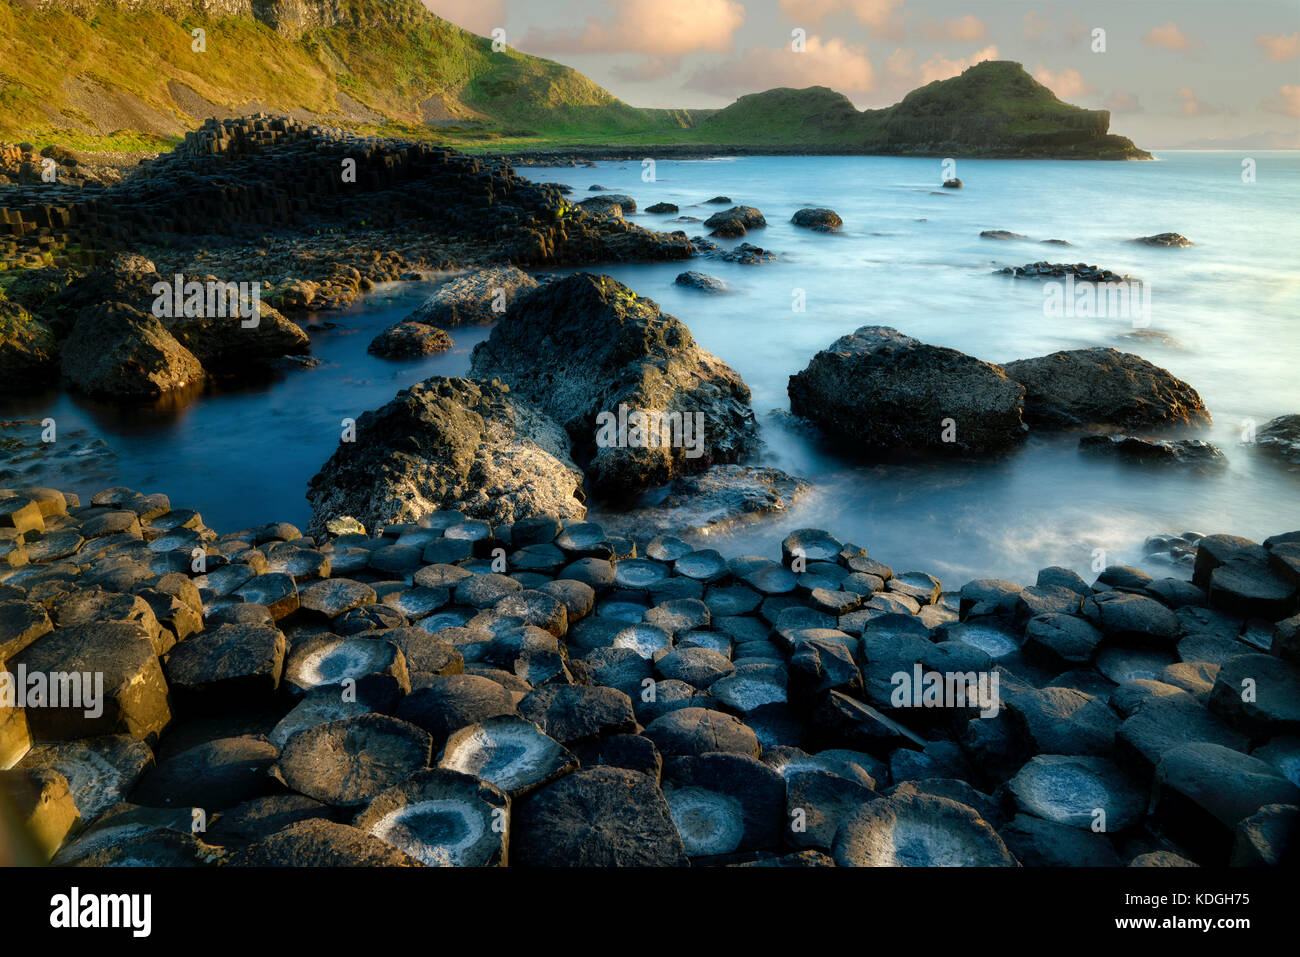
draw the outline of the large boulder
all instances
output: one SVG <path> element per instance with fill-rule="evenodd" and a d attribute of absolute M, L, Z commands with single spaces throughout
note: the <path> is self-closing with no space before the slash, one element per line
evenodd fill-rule
<path fill-rule="evenodd" d="M 788 389 L 792 412 L 813 421 L 826 432 L 853 444 L 854 449 L 875 451 L 922 450 L 989 451 L 1013 446 L 1025 437 L 1021 414 L 1024 389 L 993 365 L 948 348 L 928 345 L 886 326 L 863 326 L 817 354 L 803 371 L 790 377 Z"/>
<path fill-rule="evenodd" d="M 198 359 L 174 338 L 156 317 L 124 304 L 114 303 L 83 310 L 62 350 L 62 376 L 70 386 L 89 395 L 115 399 L 148 400 L 198 382 L 203 377 L 203 369 Z"/>
<path fill-rule="evenodd" d="M 1256 446 L 1285 465 L 1289 466 L 1292 471 L 1300 470 L 1300 414 L 1291 414 L 1278 417 L 1265 424 L 1256 433 Z"/>
<path fill-rule="evenodd" d="M 258 316 L 244 319 L 239 316 L 180 316 L 161 319 L 163 326 L 208 369 L 236 373 L 247 369 L 250 362 L 273 360 L 285 355 L 304 355 L 310 351 L 308 336 L 304 330 L 268 304 L 260 303 Z"/>
<path fill-rule="evenodd" d="M 624 496 L 714 464 L 735 461 L 753 445 L 756 430 L 747 387 L 731 368 L 698 346 L 685 325 L 610 277 L 581 273 L 556 281 L 523 300 L 473 353 L 472 372 L 483 378 L 498 377 L 563 425 L 573 440 L 574 459 L 586 463 L 593 486 L 613 496 Z"/>
<path fill-rule="evenodd" d="M 1210 416 L 1198 394 L 1191 386 L 1164 370 L 1134 354 L 1101 347 L 1057 352 L 1050 355 L 1007 363 L 1003 368 L 1007 376 L 1025 387 L 1024 419 L 1035 427 L 1058 428 L 1093 425 L 1112 425 L 1130 428 L 1209 424 Z"/>
<path fill-rule="evenodd" d="M 9 301 L 0 290 L 0 392 L 29 392 L 50 385 L 58 376 L 58 346 L 53 333 L 47 324 L 32 315 L 18 303 Z"/>
<path fill-rule="evenodd" d="M 411 521 L 437 509 L 460 511 L 468 516 L 502 524 L 540 513 L 576 519 L 586 516 L 581 494 L 582 476 L 567 454 L 567 437 L 556 424 L 533 407 L 515 399 L 501 383 L 434 377 L 403 391 L 381 409 L 363 414 L 356 424 L 356 442 L 344 442 L 309 484 L 307 496 L 315 513 L 308 533 L 322 535 L 326 522 L 339 515 L 351 515 L 368 527 Z"/>
<path fill-rule="evenodd" d="M 407 317 L 405 321 L 444 328 L 463 325 L 486 324 L 500 319 L 505 311 L 511 308 L 515 300 L 527 294 L 537 287 L 537 282 L 530 276 L 514 266 L 498 266 L 458 277 L 446 283 Z"/>

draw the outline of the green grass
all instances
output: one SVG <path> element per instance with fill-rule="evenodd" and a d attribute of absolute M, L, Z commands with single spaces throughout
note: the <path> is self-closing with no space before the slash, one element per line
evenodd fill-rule
<path fill-rule="evenodd" d="M 353 99 L 376 116 L 340 123 L 362 133 L 443 142 L 477 152 L 538 148 L 611 146 L 633 149 L 678 146 L 797 147 L 871 150 L 899 143 L 955 121 L 1010 138 L 1098 124 L 1105 115 L 1064 104 L 1014 63 L 983 63 L 957 78 L 928 84 L 889 109 L 858 112 L 844 96 L 822 87 L 772 90 L 744 97 L 723 110 L 636 109 L 569 67 L 510 49 L 494 53 L 488 41 L 427 13 L 418 0 L 338 0 L 350 22 L 289 38 L 250 18 L 172 20 L 151 12 L 131 14 L 111 6 L 99 6 L 89 21 L 65 12 L 41 12 L 0 0 L 0 139 L 92 150 L 158 151 L 169 148 L 199 122 L 178 108 L 168 81 L 182 83 L 212 103 L 231 110 L 255 100 L 279 111 L 306 110 L 339 124 L 339 95 Z M 165 129 L 135 130 L 130 117 L 146 113 L 162 117 Z M 192 52 L 190 28 L 207 30 L 207 53 Z M 51 110 L 68 118 L 64 128 L 49 121 Z M 111 95 L 83 86 L 93 79 Z M 426 123 L 426 103 L 438 120 Z M 116 99 L 121 109 L 106 109 Z"/>

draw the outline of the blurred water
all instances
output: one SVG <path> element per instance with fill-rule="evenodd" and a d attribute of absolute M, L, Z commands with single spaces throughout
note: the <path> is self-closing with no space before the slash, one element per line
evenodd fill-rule
<path fill-rule="evenodd" d="M 925 568 L 955 586 L 972 577 L 998 576 L 1031 582 L 1037 568 L 1060 563 L 1089 576 L 1096 548 L 1111 562 L 1137 562 L 1146 535 L 1187 530 L 1225 531 L 1257 538 L 1300 527 L 1300 478 L 1261 460 L 1240 443 L 1242 423 L 1300 411 L 1300 291 L 1295 219 L 1300 192 L 1300 154 L 1257 151 L 1257 182 L 1244 184 L 1237 152 L 1164 153 L 1158 163 L 959 160 L 963 190 L 941 190 L 938 159 L 866 157 L 756 157 L 657 163 L 655 182 L 643 182 L 641 163 L 602 163 L 596 168 L 520 169 L 530 179 L 570 184 L 580 200 L 594 183 L 634 196 L 640 208 L 665 200 L 702 220 L 720 207 L 699 205 L 717 193 L 763 210 L 769 224 L 746 239 L 780 254 L 778 261 L 753 267 L 709 261 L 602 267 L 685 322 L 702 345 L 732 365 L 750 386 L 764 444 L 759 462 L 803 476 L 816 486 L 797 508 L 779 518 L 722 537 L 717 548 L 771 555 L 790 528 L 826 527 L 898 569 Z M 787 409 L 786 380 L 835 338 L 864 324 L 879 324 L 995 362 L 1094 345 L 1110 345 L 1142 355 L 1197 387 L 1216 420 L 1204 437 L 1223 447 L 1231 466 L 1220 476 L 1138 472 L 1078 456 L 1075 437 L 1035 436 L 1011 457 L 970 464 L 863 466 L 844 461 L 772 412 Z M 4 419 L 56 417 L 61 433 L 100 435 L 117 454 L 108 475 L 45 470 L 47 482 L 89 493 L 109 483 L 168 493 L 174 502 L 200 509 L 210 524 L 224 531 L 270 520 L 308 521 L 305 485 L 338 444 L 342 419 L 380 406 L 401 388 L 432 374 L 461 375 L 485 329 L 452 329 L 455 351 L 415 361 L 380 360 L 364 352 L 374 333 L 404 315 L 436 286 L 429 282 L 382 288 L 349 310 L 326 317 L 336 327 L 312 333 L 313 352 L 323 365 L 234 391 L 214 389 L 179 412 L 132 413 L 54 393 L 0 404 Z M 992 275 L 994 267 L 1042 260 L 1096 263 L 1151 285 L 1151 327 L 1173 341 L 1125 341 L 1132 324 L 1117 319 L 1045 318 L 1041 284 Z M 840 235 L 815 234 L 789 225 L 790 214 L 803 205 L 832 206 L 846 222 Z M 710 297 L 672 284 L 685 267 L 718 275 L 731 289 Z M 1197 244 L 1189 249 L 1146 248 L 1128 240 L 1164 231 L 1182 232 Z M 633 219 L 647 227 L 703 233 L 702 225 L 638 213 Z M 1031 240 L 1000 242 L 978 238 L 984 229 L 1008 229 Z M 806 312 L 791 310 L 795 289 L 804 290 Z M 1074 248 L 1038 245 L 1048 237 L 1068 240 Z"/>

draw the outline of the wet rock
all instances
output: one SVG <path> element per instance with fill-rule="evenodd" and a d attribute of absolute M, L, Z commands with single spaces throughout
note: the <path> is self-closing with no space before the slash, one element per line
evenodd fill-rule
<path fill-rule="evenodd" d="M 1230 724 L 1256 737 L 1272 737 L 1279 734 L 1293 734 L 1300 730 L 1300 672 L 1292 665 L 1268 654 L 1244 654 L 1229 659 L 1218 669 L 1209 698 L 1209 707 Z"/>
<path fill-rule="evenodd" d="M 1061 428 L 1101 424 L 1132 428 L 1141 428 L 1172 425 L 1209 425 L 1210 416 L 1198 394 L 1190 385 L 1138 356 L 1107 348 L 1061 351 L 1046 356 L 1009 362 L 1002 367 L 1007 376 L 1025 387 L 1024 418 L 1032 427 Z"/>
<path fill-rule="evenodd" d="M 68 836 L 80 824 L 80 816 L 69 783 L 62 773 L 53 768 L 0 770 L 0 796 L 16 824 L 30 840 L 42 863 L 49 860 Z"/>
<path fill-rule="evenodd" d="M 1176 641 L 1180 632 L 1178 620 L 1173 611 L 1154 599 L 1141 595 L 1115 591 L 1099 593 L 1083 601 L 1081 613 L 1110 639 L 1131 639 L 1163 645 L 1169 645 Z"/>
<path fill-rule="evenodd" d="M 1164 754 L 1157 769 L 1152 790 L 1150 813 L 1156 826 L 1199 859 L 1220 864 L 1227 864 L 1233 846 L 1236 826 L 1268 804 L 1300 804 L 1300 788 L 1285 779 L 1270 765 L 1258 759 L 1216 744 L 1200 742 L 1176 746 Z"/>
<path fill-rule="evenodd" d="M 644 732 L 665 756 L 691 756 L 716 751 L 725 751 L 757 757 L 761 754 L 761 748 L 753 730 L 733 716 L 700 707 L 686 707 L 669 712 L 650 722 Z"/>
<path fill-rule="evenodd" d="M 738 754 L 712 753 L 671 759 L 665 767 L 663 792 L 687 855 L 691 857 L 711 857 L 779 846 L 784 823 L 786 790 L 782 776 L 753 757 Z"/>
<path fill-rule="evenodd" d="M 1122 862 L 1106 835 L 1042 819 L 1021 813 L 998 831 L 1009 849 L 1024 867 L 1120 867 Z"/>
<path fill-rule="evenodd" d="M 1029 237 L 1009 231 L 1000 229 L 994 230 L 985 230 L 980 233 L 981 238 L 1004 241 L 1029 239 Z"/>
<path fill-rule="evenodd" d="M 1148 466 L 1173 466 L 1198 471 L 1212 471 L 1226 468 L 1228 462 L 1220 449 L 1210 443 L 1194 439 L 1172 440 L 1155 440 L 1127 435 L 1087 435 L 1079 440 L 1079 450 L 1087 454 L 1113 458 L 1126 463 Z"/>
<path fill-rule="evenodd" d="M 291 789 L 321 802 L 341 807 L 363 805 L 391 786 L 397 785 L 418 771 L 430 766 L 432 740 L 427 732 L 409 723 L 385 715 L 365 714 L 310 727 L 289 738 L 273 771 L 274 775 Z"/>
<path fill-rule="evenodd" d="M 309 485 L 308 497 L 315 513 L 309 531 L 318 534 L 325 521 L 338 514 L 354 515 L 368 526 L 412 520 L 442 508 L 500 523 L 538 513 L 580 518 L 586 513 L 581 498 L 582 477 L 568 457 L 568 439 L 553 422 L 534 408 L 518 401 L 501 384 L 435 377 L 399 393 L 388 405 L 359 417 L 356 442 L 342 444 Z"/>
<path fill-rule="evenodd" d="M 417 862 L 402 852 L 360 829 L 334 821 L 313 819 L 295 823 L 237 853 L 230 862 L 230 866 L 269 867 L 312 867 L 415 866 Z"/>
<path fill-rule="evenodd" d="M 597 767 L 569 775 L 521 803 L 513 813 L 512 862 L 523 867 L 685 866 L 688 859 L 664 798 L 653 779 L 637 772 L 609 767 Z"/>
<path fill-rule="evenodd" d="M 533 722 L 512 715 L 488 719 L 461 729 L 449 738 L 438 762 L 439 767 L 474 775 L 505 791 L 514 799 L 577 769 L 577 761 L 573 754 L 538 728 Z"/>
<path fill-rule="evenodd" d="M 1125 830 L 1141 819 L 1146 805 L 1146 792 L 1111 762 L 1102 758 L 1085 756 L 1039 755 L 1026 764 L 1007 785 L 1007 791 L 1019 810 L 1055 823 L 1093 830 L 1099 823 L 1104 831 L 1113 832 Z"/>
<path fill-rule="evenodd" d="M 193 636 L 177 645 L 165 663 L 164 672 L 178 708 L 193 711 L 212 711 L 227 707 L 236 702 L 243 704 L 269 703 L 279 687 L 287 646 L 283 635 L 276 627 L 231 624 L 220 626 Z"/>
<path fill-rule="evenodd" d="M 837 865 L 844 867 L 901 866 L 919 867 L 940 866 L 1016 866 L 1016 861 L 996 832 L 971 808 L 945 798 L 917 794 L 895 796 L 866 803 L 841 821 L 834 840 L 833 855 Z"/>
<path fill-rule="evenodd" d="M 220 810 L 275 791 L 279 785 L 267 774 L 280 752 L 262 735 L 245 735 L 208 741 L 159 761 L 156 767 L 146 773 L 132 792 L 132 802 L 145 806 L 201 808 L 208 812 Z"/>
<path fill-rule="evenodd" d="M 89 395 L 133 401 L 148 400 L 196 384 L 203 378 L 204 372 L 199 360 L 173 337 L 156 318 L 122 303 L 114 303 L 83 311 L 61 351 L 61 373 L 69 386 Z"/>
<path fill-rule="evenodd" d="M 510 322 L 498 324 L 489 339 L 475 348 L 471 365 L 477 377 L 499 377 L 562 424 L 573 441 L 574 458 L 585 463 L 594 488 L 615 497 L 626 498 L 640 490 L 669 481 L 677 475 L 736 460 L 753 444 L 755 426 L 747 388 L 734 371 L 698 346 L 684 325 L 619 283 L 602 275 L 576 274 L 540 289 L 512 313 Z M 672 430 L 671 420 L 661 414 L 682 414 L 679 439 L 664 445 L 662 427 L 641 436 L 631 413 L 661 413 L 659 422 Z M 689 423 L 697 431 L 689 449 L 684 428 Z M 565 316 L 565 322 L 557 327 L 554 316 Z"/>
<path fill-rule="evenodd" d="M 418 772 L 403 782 L 379 794 L 354 820 L 354 826 L 428 866 L 484 867 L 506 865 L 509 840 L 509 799 L 501 790 L 471 776 L 448 770 L 437 769 Z"/>
<path fill-rule="evenodd" d="M 1021 416 L 1023 388 L 1005 376 L 999 368 L 951 349 L 927 345 L 887 327 L 863 326 L 816 355 L 805 370 L 789 378 L 791 410 L 862 452 L 894 450 L 987 451 L 1013 446 L 1025 437 Z"/>
<path fill-rule="evenodd" d="M 1255 447 L 1265 454 L 1294 471 L 1300 467 L 1300 415 L 1293 414 L 1277 417 L 1256 430 Z"/>
<path fill-rule="evenodd" d="M 686 271 L 678 275 L 673 282 L 677 285 L 709 293 L 719 293 L 727 291 L 727 285 L 722 279 L 696 271 Z"/>
<path fill-rule="evenodd" d="M 284 682 L 300 692 L 323 686 L 336 686 L 371 675 L 387 675 L 398 688 L 405 691 L 410 689 L 409 675 L 404 658 L 396 646 L 386 641 L 364 638 L 343 638 L 329 633 L 318 637 L 295 641 L 284 669 Z"/>
<path fill-rule="evenodd" d="M 549 685 L 529 692 L 519 703 L 518 710 L 520 716 L 535 723 L 548 735 L 567 747 L 593 737 L 636 732 L 637 726 L 629 696 L 614 688 L 567 685 Z"/>
<path fill-rule="evenodd" d="M 103 734 L 125 733 L 152 744 L 171 720 L 166 684 L 153 646 L 139 625 L 125 622 L 101 622 L 63 627 L 46 635 L 6 662 L 12 672 L 23 666 L 28 673 L 78 672 L 94 675 L 95 693 L 99 694 L 98 676 L 103 675 L 102 699 L 92 705 L 85 687 L 70 707 L 27 707 L 27 721 L 33 740 L 45 741 L 73 740 Z"/>
<path fill-rule="evenodd" d="M 462 325 L 481 325 L 499 320 L 506 310 L 512 311 L 517 302 L 537 287 L 536 281 L 515 266 L 499 266 L 468 274 L 449 281 L 417 308 L 405 321 L 446 329 Z"/>
<path fill-rule="evenodd" d="M 766 221 L 761 212 L 755 208 L 746 206 L 734 206 L 714 214 L 704 221 L 704 226 L 710 228 L 717 228 L 731 222 L 738 222 L 745 230 L 766 227 Z"/>
<path fill-rule="evenodd" d="M 1271 804 L 1264 806 L 1238 823 L 1230 863 L 1231 867 L 1277 867 L 1291 863 L 1297 844 L 1297 836 L 1300 832 L 1300 809 L 1292 805 Z"/>
<path fill-rule="evenodd" d="M 402 321 L 389 326 L 372 339 L 366 350 L 371 354 L 387 358 L 407 358 L 424 356 L 447 351 L 455 345 L 451 336 L 442 329 L 411 321 Z"/>
<path fill-rule="evenodd" d="M 651 214 L 674 214 L 680 211 L 675 204 L 664 202 L 659 202 L 645 208 L 645 212 Z"/>
<path fill-rule="evenodd" d="M 424 729 L 432 735 L 434 747 L 441 747 L 452 734 L 466 727 L 494 717 L 515 714 L 515 701 L 508 691 L 499 684 L 487 678 L 471 674 L 454 674 L 429 678 L 421 688 L 415 690 L 402 701 L 397 711 L 399 717 Z"/>
<path fill-rule="evenodd" d="M 835 211 L 827 208 L 806 208 L 796 211 L 790 221 L 794 225 L 822 232 L 837 232 L 844 223 Z"/>
<path fill-rule="evenodd" d="M 1189 247 L 1194 244 L 1185 237 L 1179 234 L 1171 232 L 1167 232 L 1138 238 L 1131 240 L 1135 243 L 1151 246 L 1170 247 Z"/>

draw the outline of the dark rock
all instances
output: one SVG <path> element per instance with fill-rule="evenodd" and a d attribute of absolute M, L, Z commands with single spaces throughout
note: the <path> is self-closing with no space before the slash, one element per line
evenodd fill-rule
<path fill-rule="evenodd" d="M 889 866 L 927 867 L 934 866 L 1016 866 L 1016 861 L 993 828 L 970 807 L 945 798 L 921 794 L 905 794 L 866 803 L 841 821 L 834 840 L 833 856 L 840 867 Z"/>
<path fill-rule="evenodd" d="M 835 211 L 825 208 L 806 208 L 796 211 L 791 220 L 794 225 L 822 232 L 837 232 L 843 224 L 842 220 Z"/>

